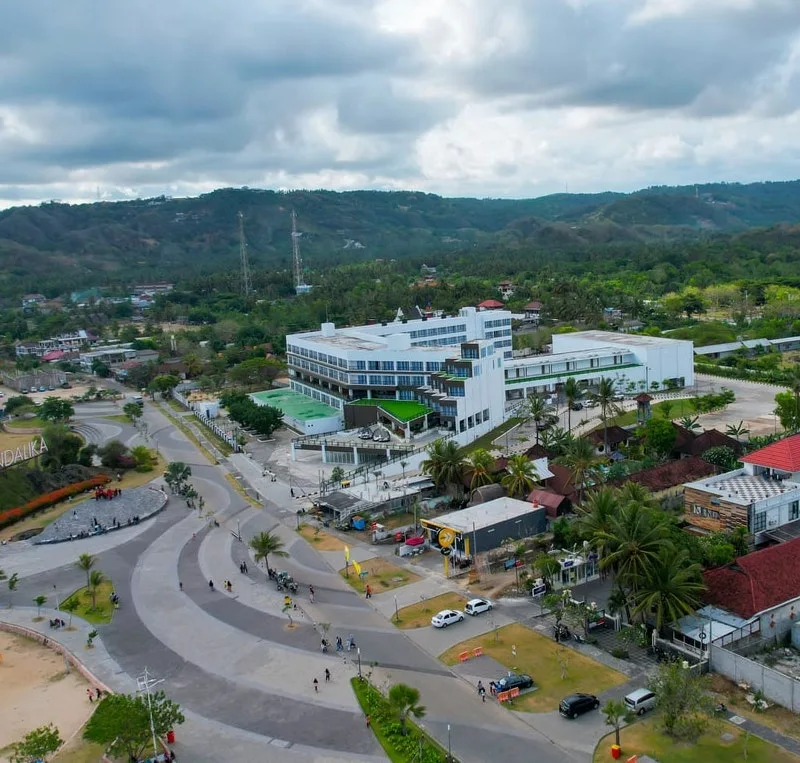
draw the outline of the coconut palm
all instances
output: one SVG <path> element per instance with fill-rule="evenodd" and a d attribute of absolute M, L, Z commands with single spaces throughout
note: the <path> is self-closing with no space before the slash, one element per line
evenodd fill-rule
<path fill-rule="evenodd" d="M 555 459 L 555 463 L 565 466 L 570 469 L 574 483 L 578 489 L 578 504 L 582 503 L 586 484 L 595 480 L 599 474 L 599 467 L 604 459 L 596 453 L 595 448 L 589 440 L 582 438 L 574 438 L 567 445 L 563 456 Z"/>
<path fill-rule="evenodd" d="M 96 596 L 98 587 L 107 580 L 106 576 L 99 570 L 92 570 L 89 576 L 89 591 L 91 598 L 93 611 L 96 607 Z"/>
<path fill-rule="evenodd" d="M 647 574 L 650 567 L 656 564 L 660 553 L 667 547 L 672 547 L 669 537 L 669 520 L 665 515 L 639 503 L 627 503 L 610 522 L 608 531 L 598 533 L 596 542 L 603 544 L 606 552 L 600 563 L 603 568 L 610 568 L 614 571 L 617 585 L 629 592 L 628 601 L 636 601 L 636 593 Z"/>
<path fill-rule="evenodd" d="M 527 398 L 527 410 L 525 413 L 528 418 L 534 422 L 535 428 L 536 443 L 538 446 L 539 440 L 539 431 L 541 426 L 547 419 L 555 414 L 555 409 L 543 398 L 535 395 Z"/>
<path fill-rule="evenodd" d="M 87 585 L 87 589 L 90 585 L 90 572 L 96 562 L 96 557 L 88 553 L 85 553 L 80 555 L 75 564 L 78 568 L 86 573 Z"/>
<path fill-rule="evenodd" d="M 180 492 L 180 488 L 192 474 L 191 467 L 182 462 L 170 462 L 164 475 L 164 480 L 173 492 Z"/>
<path fill-rule="evenodd" d="M 571 432 L 571 414 L 572 406 L 578 399 L 580 397 L 581 391 L 575 378 L 570 376 L 566 381 L 563 389 L 566 400 L 568 419 L 568 425 L 567 430 Z"/>
<path fill-rule="evenodd" d="M 658 508 L 658 501 L 654 499 L 652 493 L 644 486 L 638 483 L 627 481 L 617 491 L 617 497 L 620 506 L 624 506 L 630 503 L 636 503 L 654 509 Z"/>
<path fill-rule="evenodd" d="M 664 628 L 678 619 L 695 611 L 699 605 L 705 586 L 702 580 L 702 569 L 700 564 L 690 562 L 687 552 L 670 546 L 664 546 L 654 563 L 647 566 L 644 574 L 638 581 L 634 599 L 633 616 L 653 616 L 658 633 L 663 633 Z"/>
<path fill-rule="evenodd" d="M 607 434 L 609 417 L 621 414 L 621 407 L 613 400 L 617 393 L 614 386 L 614 382 L 611 378 L 605 377 L 601 377 L 598 387 L 593 397 L 600 407 L 601 417 L 604 434 L 604 452 L 608 453 L 608 439 Z"/>
<path fill-rule="evenodd" d="M 795 404 L 794 420 L 795 424 L 795 432 L 800 424 L 800 367 L 795 365 L 790 372 L 789 386 L 794 396 Z"/>
<path fill-rule="evenodd" d="M 426 712 L 426 708 L 419 704 L 420 696 L 419 689 L 400 683 L 394 685 L 389 689 L 388 698 L 391 707 L 397 715 L 400 721 L 403 735 L 407 733 L 406 721 L 409 716 L 420 718 L 425 716 Z"/>
<path fill-rule="evenodd" d="M 513 455 L 508 458 L 507 467 L 507 473 L 501 480 L 503 486 L 511 497 L 526 497 L 534 487 L 539 478 L 535 465 L 523 455 Z"/>
<path fill-rule="evenodd" d="M 432 478 L 437 487 L 444 488 L 450 485 L 461 486 L 465 468 L 464 458 L 460 454 L 458 445 L 453 439 L 447 440 L 439 439 L 427 447 L 428 457 L 420 463 L 420 468 Z"/>
<path fill-rule="evenodd" d="M 593 492 L 588 498 L 578 509 L 580 517 L 579 522 L 581 534 L 589 539 L 589 541 L 602 557 L 605 550 L 603 539 L 611 531 L 611 522 L 620 510 L 620 502 L 618 492 L 608 487 L 604 487 L 599 490 Z"/>
<path fill-rule="evenodd" d="M 257 564 L 263 560 L 269 571 L 269 565 L 268 558 L 270 554 L 277 557 L 285 558 L 290 555 L 284 550 L 284 544 L 282 540 L 270 532 L 264 531 L 251 538 L 248 545 L 254 551 L 254 558 Z"/>
<path fill-rule="evenodd" d="M 541 444 L 551 457 L 556 457 L 563 455 L 569 442 L 571 441 L 572 435 L 566 430 L 560 427 L 553 427 L 543 432 L 541 438 Z"/>
<path fill-rule="evenodd" d="M 489 452 L 484 449 L 477 449 L 470 454 L 467 460 L 467 471 L 471 474 L 470 489 L 473 490 L 484 485 L 490 484 L 494 482 L 493 470 L 495 466 L 495 459 Z"/>

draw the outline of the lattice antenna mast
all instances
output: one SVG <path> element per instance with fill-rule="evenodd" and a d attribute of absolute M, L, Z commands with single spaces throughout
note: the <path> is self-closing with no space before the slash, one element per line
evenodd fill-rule
<path fill-rule="evenodd" d="M 296 213 L 293 208 L 291 215 L 292 223 L 292 230 L 291 234 L 292 238 L 293 266 L 295 287 L 298 292 L 303 285 L 302 262 L 300 252 L 299 241 L 300 235 L 297 230 L 296 217 Z"/>
<path fill-rule="evenodd" d="M 247 248 L 247 244 L 244 231 L 244 215 L 240 210 L 238 214 L 239 226 L 240 253 L 241 287 L 243 296 L 249 297 L 251 293 L 251 281 L 249 263 Z"/>

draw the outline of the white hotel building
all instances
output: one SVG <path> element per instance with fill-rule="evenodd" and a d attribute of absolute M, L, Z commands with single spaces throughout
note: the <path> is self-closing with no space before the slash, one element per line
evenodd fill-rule
<path fill-rule="evenodd" d="M 474 430 L 475 438 L 502 422 L 506 409 L 528 395 L 558 391 L 571 375 L 586 387 L 596 384 L 602 376 L 613 378 L 621 391 L 632 383 L 640 390 L 648 389 L 652 381 L 674 380 L 679 387 L 694 384 L 692 342 L 595 331 L 553 335 L 553 353 L 522 358 L 512 358 L 510 311 L 463 308 L 454 316 L 341 328 L 326 322 L 319 330 L 287 336 L 287 355 L 291 389 L 343 411 L 348 404 L 367 399 L 416 401 L 430 408 L 434 416 L 425 418 L 426 424 L 442 426 L 460 433 Z"/>

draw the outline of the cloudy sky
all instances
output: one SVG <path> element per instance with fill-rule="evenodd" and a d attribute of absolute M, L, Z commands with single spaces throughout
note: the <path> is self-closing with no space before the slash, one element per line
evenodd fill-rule
<path fill-rule="evenodd" d="M 100 0 L 5 0 L 0 27 L 0 206 L 41 201 L 199 194 L 218 187 L 417 189 L 446 195 L 531 196 L 562 191 L 632 190 L 642 186 L 722 180 L 745 181 L 800 178 L 800 0 L 138 0 L 129 3 Z"/>

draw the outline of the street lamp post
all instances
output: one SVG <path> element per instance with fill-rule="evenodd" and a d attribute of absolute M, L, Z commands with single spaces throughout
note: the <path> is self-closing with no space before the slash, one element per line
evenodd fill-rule
<path fill-rule="evenodd" d="M 361 660 L 360 647 L 357 647 L 358 670 L 358 676 L 360 681 L 362 679 L 361 664 Z"/>
<path fill-rule="evenodd" d="M 451 741 L 451 725 L 449 724 L 447 725 L 448 737 L 448 760 L 452 762 Z"/>
<path fill-rule="evenodd" d="M 398 596 L 394 595 L 395 613 L 395 619 L 399 624 L 399 617 L 398 604 L 397 597 Z"/>

